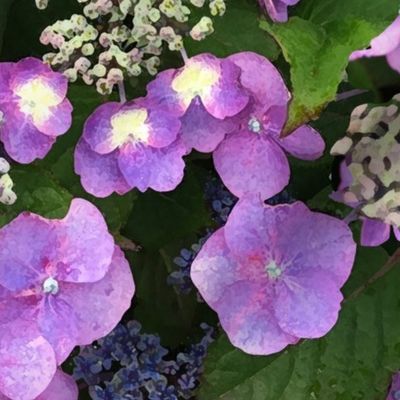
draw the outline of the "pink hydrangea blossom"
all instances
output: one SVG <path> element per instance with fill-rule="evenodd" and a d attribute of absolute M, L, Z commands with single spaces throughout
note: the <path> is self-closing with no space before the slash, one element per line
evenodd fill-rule
<path fill-rule="evenodd" d="M 249 52 L 242 52 L 227 58 L 242 70 L 240 78 L 242 85 L 251 93 L 252 98 L 247 107 L 236 117 L 237 123 L 235 131 L 231 133 L 222 141 L 213 154 L 215 167 L 222 180 L 229 190 L 239 198 L 247 193 L 259 193 L 263 199 L 270 198 L 281 191 L 288 184 L 290 176 L 290 170 L 286 152 L 302 160 L 312 160 L 321 156 L 325 148 L 325 144 L 319 133 L 309 126 L 304 125 L 285 138 L 280 137 L 282 129 L 286 121 L 288 105 L 290 94 L 278 70 L 265 58 L 255 53 Z"/>
<path fill-rule="evenodd" d="M 259 0 L 260 5 L 266 10 L 273 21 L 278 22 L 286 22 L 288 19 L 288 7 L 295 5 L 301 0 Z"/>
<path fill-rule="evenodd" d="M 65 373 L 60 369 L 58 369 L 49 385 L 35 400 L 78 400 L 78 388 L 73 378 Z M 10 398 L 5 396 L 0 393 L 0 400 L 14 400 Z"/>
<path fill-rule="evenodd" d="M 387 29 L 378 36 L 372 40 L 368 49 L 355 51 L 351 54 L 350 59 L 352 61 L 366 57 L 374 57 L 385 56 L 390 66 L 395 70 L 400 73 L 400 16 L 395 19 L 395 20 Z"/>
<path fill-rule="evenodd" d="M 182 141 L 185 145 L 188 153 L 193 149 L 203 152 L 211 152 L 235 126 L 231 118 L 243 110 L 249 100 L 249 95 L 240 83 L 240 69 L 232 61 L 225 59 L 220 59 L 210 54 L 201 54 L 187 60 L 183 68 L 175 69 L 169 69 L 158 74 L 157 78 L 150 83 L 147 88 L 148 92 L 147 97 L 168 112 L 182 117 L 182 128 L 180 134 Z"/>
<path fill-rule="evenodd" d="M 400 400 L 400 372 L 397 373 L 393 375 L 391 387 L 388 395 L 386 400 Z"/>
<path fill-rule="evenodd" d="M 106 335 L 114 328 L 130 305 L 134 292 L 134 284 L 129 265 L 122 252 L 115 244 L 102 215 L 91 203 L 81 199 L 74 199 L 66 217 L 60 220 L 49 220 L 27 212 L 22 214 L 0 230 L 0 238 L 2 245 L 0 249 L 0 393 L 14 400 L 32 400 L 41 394 L 48 386 L 54 377 L 57 367 L 65 360 L 76 345 L 86 345 Z"/>
<path fill-rule="evenodd" d="M 57 72 L 53 72 L 49 66 L 34 58 L 26 58 L 16 63 L 0 63 L 0 110 L 3 115 L 3 121 L 0 127 L 0 139 L 3 143 L 7 152 L 12 158 L 21 163 L 29 163 L 38 158 L 43 158 L 49 151 L 56 140 L 57 136 L 64 134 L 71 127 L 71 120 L 72 106 L 66 97 L 68 86 L 67 78 Z"/>
<path fill-rule="evenodd" d="M 318 338 L 326 334 L 336 323 L 343 297 L 340 290 L 348 278 L 353 265 L 356 249 L 351 232 L 346 223 L 330 216 L 310 211 L 302 202 L 296 202 L 289 205 L 265 206 L 257 196 L 245 196 L 235 206 L 225 226 L 217 231 L 209 238 L 192 264 L 191 278 L 206 302 L 218 313 L 222 326 L 235 346 L 250 354 L 266 355 L 280 351 L 288 345 L 297 343 L 300 338 Z"/>
<path fill-rule="evenodd" d="M 135 187 L 144 192 L 149 188 L 159 191 L 171 191 L 181 182 L 185 165 L 183 158 L 187 150 L 178 137 L 181 124 L 177 116 L 164 111 L 146 99 L 138 99 L 124 104 L 113 102 L 104 104 L 97 108 L 85 123 L 83 135 L 75 150 L 75 170 L 81 177 L 82 184 L 86 191 L 98 197 L 105 197 L 114 192 L 123 194 Z"/>

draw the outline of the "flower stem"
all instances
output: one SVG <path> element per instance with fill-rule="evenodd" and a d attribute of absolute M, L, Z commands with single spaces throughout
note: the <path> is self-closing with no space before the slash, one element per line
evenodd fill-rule
<path fill-rule="evenodd" d="M 120 99 L 120 103 L 122 104 L 126 103 L 127 99 L 126 97 L 126 93 L 124 83 L 125 82 L 122 81 L 118 82 L 118 87 Z"/>
<path fill-rule="evenodd" d="M 351 223 L 352 222 L 356 221 L 358 218 L 358 216 L 359 208 L 354 208 L 343 220 L 347 225 Z"/>
<path fill-rule="evenodd" d="M 336 99 L 336 101 L 341 101 L 346 100 L 355 96 L 363 94 L 368 92 L 368 90 L 362 89 L 352 89 L 354 90 L 347 91 L 337 94 Z"/>
<path fill-rule="evenodd" d="M 180 53 L 185 64 L 186 64 L 189 59 L 188 55 L 185 48 L 183 46 L 180 50 Z"/>

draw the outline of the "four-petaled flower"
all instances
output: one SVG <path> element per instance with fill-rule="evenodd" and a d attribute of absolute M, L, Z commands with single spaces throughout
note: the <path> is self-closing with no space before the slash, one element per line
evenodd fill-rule
<path fill-rule="evenodd" d="M 213 153 L 215 168 L 226 186 L 235 196 L 240 197 L 248 193 L 259 193 L 263 199 L 268 199 L 281 191 L 288 184 L 290 176 L 289 164 L 285 152 L 303 160 L 312 160 L 321 156 L 325 148 L 325 144 L 319 133 L 309 126 L 304 125 L 285 138 L 280 137 L 282 129 L 286 121 L 288 103 L 290 99 L 290 95 L 281 76 L 276 68 L 265 58 L 255 53 L 249 52 L 242 52 L 227 58 L 241 69 L 241 83 L 252 96 L 251 100 L 245 110 L 238 115 L 236 130 L 228 135 Z"/>
<path fill-rule="evenodd" d="M 278 22 L 286 22 L 288 19 L 288 7 L 295 5 L 301 0 L 259 0 L 260 5 L 266 10 L 273 21 Z"/>
<path fill-rule="evenodd" d="M 57 136 L 64 134 L 71 127 L 71 120 L 72 106 L 66 97 L 68 86 L 67 78 L 60 73 L 52 71 L 49 66 L 34 58 L 26 58 L 16 63 L 0 63 L 0 111 L 3 115 L 3 120 L 0 126 L 0 139 L 3 143 L 8 154 L 15 160 L 21 163 L 29 163 L 38 158 L 43 158 L 49 151 L 56 140 Z"/>
<path fill-rule="evenodd" d="M 266 355 L 280 351 L 289 344 L 297 343 L 300 338 L 318 338 L 326 334 L 336 323 L 342 299 L 340 289 L 349 277 L 355 256 L 356 247 L 350 230 L 345 222 L 327 215 L 310 211 L 302 202 L 296 202 L 289 205 L 265 206 L 257 196 L 246 196 L 237 203 L 224 227 L 215 232 L 205 244 L 192 264 L 191 277 L 206 302 L 218 313 L 222 326 L 235 346 L 250 354 Z"/>
<path fill-rule="evenodd" d="M 90 193 L 99 197 L 109 196 L 113 192 L 123 194 L 136 187 L 142 192 L 150 188 L 159 191 L 171 191 L 181 182 L 185 165 L 182 158 L 186 152 L 185 147 L 177 137 L 181 126 L 179 118 L 164 111 L 145 99 L 139 99 L 125 104 L 113 102 L 104 104 L 96 109 L 86 122 L 83 135 L 75 151 L 75 170 L 81 177 L 82 186 Z"/>
<path fill-rule="evenodd" d="M 0 392 L 14 400 L 32 400 L 45 390 L 53 378 L 58 365 L 64 361 L 76 345 L 89 344 L 107 334 L 114 328 L 130 305 L 134 292 L 134 284 L 128 262 L 108 232 L 103 216 L 91 203 L 81 199 L 74 199 L 66 218 L 59 220 L 49 220 L 30 213 L 23 213 L 0 230 L 0 240 L 2 244 L 0 250 Z"/>
<path fill-rule="evenodd" d="M 361 58 L 368 57 L 366 58 L 385 56 L 389 65 L 395 70 L 400 73 L 400 16 L 395 19 L 395 20 L 389 27 L 378 36 L 372 40 L 368 49 L 355 51 L 350 56 L 350 60 L 353 61 Z"/>

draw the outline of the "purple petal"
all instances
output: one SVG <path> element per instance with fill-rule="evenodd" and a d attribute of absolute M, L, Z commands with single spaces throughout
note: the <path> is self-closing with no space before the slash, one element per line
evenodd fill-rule
<path fill-rule="evenodd" d="M 236 126 L 236 124 L 231 117 L 223 120 L 215 118 L 206 111 L 200 99 L 198 98 L 193 101 L 182 119 L 181 139 L 187 149 L 187 153 L 190 153 L 194 149 L 200 152 L 208 153 L 214 151 L 216 148 L 224 138 L 226 134 L 232 131 Z"/>
<path fill-rule="evenodd" d="M 288 5 L 293 5 L 297 4 L 300 0 L 259 0 L 259 2 L 267 11 L 272 20 L 276 22 L 286 22 L 288 19 L 288 13 L 287 9 Z"/>
<path fill-rule="evenodd" d="M 394 227 L 393 225 L 393 231 L 395 236 L 398 241 L 400 241 L 400 229 L 398 227 Z"/>
<path fill-rule="evenodd" d="M 365 218 L 362 224 L 361 237 L 360 241 L 362 246 L 372 247 L 379 246 L 388 240 L 390 236 L 390 225 L 382 221 L 375 219 Z"/>
<path fill-rule="evenodd" d="M 359 59 L 365 57 L 374 57 L 387 55 L 393 51 L 400 46 L 400 17 L 397 17 L 393 23 L 384 31 L 378 36 L 372 40 L 369 49 L 365 50 L 361 50 L 353 52 L 350 56 L 351 61 Z"/>
<path fill-rule="evenodd" d="M 114 239 L 108 232 L 107 226 L 103 216 L 97 208 L 88 201 L 81 199 L 73 199 L 68 213 L 64 219 L 53 222 L 56 226 L 55 233 L 57 236 L 57 252 L 60 257 L 60 261 L 55 268 L 55 276 L 60 280 L 67 282 L 95 282 L 103 278 L 108 271 L 114 251 Z"/>
<path fill-rule="evenodd" d="M 207 240 L 193 262 L 191 268 L 191 278 L 193 282 L 206 302 L 217 311 L 220 298 L 224 295 L 225 289 L 242 278 L 237 273 L 239 268 L 238 264 L 232 256 L 230 251 L 226 244 L 224 236 L 224 228 L 220 228 Z"/>
<path fill-rule="evenodd" d="M 116 246 L 110 270 L 102 280 L 92 283 L 68 283 L 64 282 L 60 284 L 60 289 L 55 302 L 69 306 L 60 307 L 57 313 L 46 316 L 51 322 L 41 321 L 41 327 L 45 329 L 44 337 L 50 337 L 55 333 L 50 329 L 52 320 L 55 326 L 62 326 L 63 321 L 69 320 L 69 325 L 64 325 L 64 338 L 59 330 L 55 330 L 61 334 L 55 340 L 62 340 L 72 336 L 77 345 L 86 345 L 108 334 L 120 321 L 124 313 L 129 309 L 135 289 L 130 267 L 121 250 Z M 68 312 L 65 316 L 64 312 Z"/>
<path fill-rule="evenodd" d="M 278 193 L 288 184 L 290 176 L 290 171 L 288 161 L 285 154 L 279 146 L 267 136 L 263 136 L 250 132 L 238 132 L 240 133 L 232 134 L 225 139 L 216 150 L 213 155 L 215 167 L 217 171 L 224 183 L 233 194 L 240 197 L 248 193 L 260 194 L 262 199 L 266 199 L 271 197 Z"/>
<path fill-rule="evenodd" d="M 66 374 L 60 369 L 58 369 L 55 374 L 53 379 L 50 384 L 44 392 L 39 395 L 35 400 L 78 400 L 78 394 L 79 394 L 77 385 L 74 380 L 71 376 Z"/>
<path fill-rule="evenodd" d="M 400 73 L 400 42 L 399 45 L 396 49 L 391 52 L 387 54 L 387 60 L 390 66 L 395 70 Z"/>
<path fill-rule="evenodd" d="M 57 136 L 62 135 L 68 131 L 71 126 L 72 122 L 72 112 L 73 108 L 71 104 L 67 98 L 63 102 L 56 106 L 49 108 L 49 115 L 46 120 L 35 123 L 36 128 L 42 133 L 51 136 Z"/>
<path fill-rule="evenodd" d="M 11 99 L 12 93 L 10 89 L 10 82 L 11 76 L 15 63 L 7 62 L 3 62 L 1 63 L 0 64 L 0 103 L 4 101 L 5 102 L 9 102 Z"/>
<path fill-rule="evenodd" d="M 87 192 L 97 197 L 106 197 L 115 192 L 122 195 L 126 193 L 131 189 L 121 173 L 118 165 L 117 152 L 109 153 L 111 154 L 101 155 L 91 150 L 89 146 L 84 139 L 81 139 L 76 146 L 74 157 L 75 167 L 75 171 L 81 178 L 81 184 Z"/>
<path fill-rule="evenodd" d="M 5 121 L 3 125 L 0 129 L 0 138 L 3 143 L 8 154 L 16 161 L 25 164 L 27 164 L 38 158 L 41 159 L 45 157 L 50 150 L 56 139 L 43 134 L 34 126 L 30 117 L 27 117 L 17 109 L 11 109 L 11 106 L 3 107 L 3 109 L 5 116 Z"/>
<path fill-rule="evenodd" d="M 150 188 L 160 192 L 173 190 L 182 181 L 185 164 L 182 158 L 186 154 L 186 149 L 180 141 L 177 141 L 170 146 L 160 149 L 149 147 L 139 144 L 127 143 L 120 151 L 118 160 L 121 171 L 129 185 L 132 187 L 136 187 L 143 192 Z"/>
<path fill-rule="evenodd" d="M 66 96 L 68 88 L 68 79 L 61 73 L 52 71 L 51 68 L 40 60 L 32 57 L 28 57 L 16 63 L 13 70 L 13 74 L 10 85 L 14 92 L 19 87 L 29 82 L 30 80 L 38 78 L 47 86 L 51 88 L 55 95 L 62 101 Z"/>
<path fill-rule="evenodd" d="M 26 212 L 21 214 L 15 219 L 0 229 L 0 240 L 2 244 L 0 247 L 0 284 L 12 291 L 18 291 L 25 290 L 38 283 L 46 276 L 46 268 L 50 260 L 54 257 L 57 247 L 57 243 L 52 224 L 48 221 L 36 215 Z"/>
<path fill-rule="evenodd" d="M 117 145 L 112 143 L 113 135 L 111 123 L 111 119 L 121 108 L 121 103 L 109 102 L 99 106 L 88 118 L 85 123 L 82 137 L 94 152 L 101 154 L 108 154 L 117 148 Z"/>
<path fill-rule="evenodd" d="M 6 396 L 14 400 L 32 400 L 42 393 L 48 386 L 52 380 L 56 371 L 56 362 L 53 350 L 51 346 L 40 334 L 35 327 L 35 325 L 20 321 L 17 321 L 9 324 L 0 326 L 0 392 Z"/>
<path fill-rule="evenodd" d="M 280 139 L 279 140 L 280 145 L 289 153 L 295 157 L 304 160 L 314 160 L 322 156 L 325 149 L 325 143 L 320 134 L 315 130 L 311 127 L 307 125 L 303 125 L 288 136 Z"/>
<path fill-rule="evenodd" d="M 225 288 L 225 290 L 218 306 L 218 313 L 222 327 L 226 332 L 232 344 L 247 353 L 255 355 L 269 355 L 280 351 L 288 345 L 297 343 L 298 338 L 285 333 L 279 326 L 275 318 L 271 309 L 271 298 L 265 288 L 253 282 L 253 283 L 242 281 Z"/>
<path fill-rule="evenodd" d="M 285 275 L 285 277 L 276 287 L 276 298 L 274 302 L 274 308 L 275 316 L 282 330 L 292 335 L 304 338 L 317 338 L 321 337 L 331 330 L 337 321 L 340 308 L 340 304 L 343 299 L 342 295 L 338 289 L 336 284 L 325 271 L 316 269 L 304 269 L 293 275 Z"/>

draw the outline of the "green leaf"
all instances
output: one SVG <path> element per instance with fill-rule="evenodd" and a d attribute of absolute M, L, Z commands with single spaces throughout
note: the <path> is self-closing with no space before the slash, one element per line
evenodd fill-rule
<path fill-rule="evenodd" d="M 398 283 L 400 279 L 400 269 L 396 268 L 379 280 L 358 297 L 343 304 L 338 323 L 328 335 L 318 340 L 307 340 L 276 355 L 263 357 L 248 355 L 233 347 L 224 335 L 211 347 L 205 366 L 205 372 L 198 396 L 199 400 L 227 399 L 232 400 L 338 400 L 369 400 L 384 399 L 392 373 L 400 368 L 400 293 L 398 289 Z M 381 248 L 369 249 L 361 248 L 357 256 L 357 261 L 351 279 L 344 289 L 345 294 L 350 295 L 375 271 L 387 261 L 387 253 Z"/>
<path fill-rule="evenodd" d="M 2 226 L 14 218 L 20 213 L 24 211 L 30 211 L 47 218 L 62 218 L 66 214 L 73 196 L 55 181 L 51 175 L 33 166 L 17 166 L 12 168 L 10 175 L 14 182 L 14 190 L 18 197 L 16 202 L 13 206 L 0 205 L 0 226 Z"/>
<path fill-rule="evenodd" d="M 200 182 L 199 173 L 188 164 L 185 170 L 185 176 L 183 181 L 173 192 L 162 193 L 149 190 L 142 194 L 138 194 L 138 197 L 133 207 L 126 229 L 123 234 L 146 248 L 155 249 L 159 249 L 170 243 L 180 240 L 191 234 L 198 233 L 210 224 L 209 213 L 205 206 L 203 196 L 203 187 Z"/>
<path fill-rule="evenodd" d="M 216 17 L 213 19 L 215 32 L 203 41 L 196 41 L 189 39 L 184 43 L 190 55 L 194 55 L 204 52 L 209 52 L 214 54 L 219 57 L 225 57 L 234 53 L 245 51 L 253 51 L 263 55 L 271 60 L 275 60 L 279 56 L 280 52 L 272 37 L 264 31 L 260 29 L 258 21 L 260 15 L 258 6 L 256 1 L 252 0 L 234 0 L 227 3 L 227 11 L 223 17 Z M 240 23 L 240 29 L 237 28 Z"/>
<path fill-rule="evenodd" d="M 398 12 L 398 4 L 391 0 L 386 0 L 379 2 L 372 0 L 349 0 L 343 1 L 329 0 L 310 1 L 299 10 L 302 17 L 292 17 L 287 24 L 272 24 L 264 21 L 260 25 L 274 37 L 282 49 L 285 59 L 291 66 L 291 81 L 293 89 L 293 99 L 290 106 L 289 118 L 285 130 L 289 132 L 307 122 L 317 118 L 327 103 L 335 99 L 338 86 L 342 80 L 348 61 L 349 56 L 354 50 L 366 47 L 372 38 L 378 35 L 396 16 Z"/>

